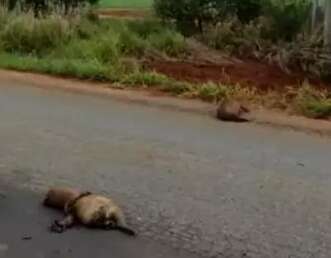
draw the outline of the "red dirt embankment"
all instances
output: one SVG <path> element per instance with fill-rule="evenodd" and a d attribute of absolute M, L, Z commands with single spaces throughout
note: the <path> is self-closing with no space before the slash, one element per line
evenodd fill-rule
<path fill-rule="evenodd" d="M 150 69 L 169 76 L 178 80 L 182 80 L 190 82 L 206 82 L 211 81 L 230 85 L 239 84 L 245 86 L 251 86 L 261 90 L 282 90 L 286 87 L 290 86 L 294 87 L 299 85 L 306 79 L 306 74 L 300 72 L 288 74 L 281 70 L 278 66 L 270 65 L 253 60 L 244 60 L 224 63 L 200 62 L 206 59 L 212 59 L 216 56 L 223 58 L 224 56 L 217 51 L 213 51 L 197 42 L 191 42 L 191 46 L 196 56 L 193 62 L 183 61 L 149 60 L 145 65 Z M 151 14 L 149 9 L 124 9 L 110 8 L 108 9 L 99 9 L 98 14 L 102 17 L 109 17 L 135 19 L 143 18 Z M 331 83 L 325 83 L 318 79 L 309 78 L 309 82 L 313 85 L 331 91 Z"/>
<path fill-rule="evenodd" d="M 221 64 L 175 61 L 158 61 L 151 61 L 146 64 L 148 68 L 167 75 L 178 80 L 182 80 L 192 82 L 206 82 L 210 81 L 233 85 L 239 83 L 240 85 L 253 86 L 261 90 L 281 90 L 288 86 L 296 86 L 303 82 L 306 78 L 303 73 L 298 73 L 288 74 L 284 72 L 279 68 L 277 66 L 269 65 L 252 60 L 247 60 L 230 64 Z M 326 83 L 316 79 L 310 79 L 309 81 L 316 86 L 331 90 L 331 83 Z"/>

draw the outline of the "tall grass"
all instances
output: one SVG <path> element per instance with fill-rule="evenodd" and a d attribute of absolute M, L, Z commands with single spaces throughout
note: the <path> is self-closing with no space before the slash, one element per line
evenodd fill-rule
<path fill-rule="evenodd" d="M 321 119 L 326 118 L 331 118 L 331 96 L 325 91 L 317 90 L 313 88 L 308 84 L 304 84 L 299 90 L 294 100 L 295 107 L 298 112 L 308 117 Z"/>
<path fill-rule="evenodd" d="M 183 37 L 170 27 L 162 27 L 158 21 L 139 22 L 131 21 L 89 19 L 87 16 L 80 15 L 68 17 L 57 15 L 52 15 L 37 19 L 31 14 L 24 14 L 14 15 L 0 8 L 0 50 L 3 56 L 7 56 L 8 60 L 1 60 L 2 66 L 26 70 L 27 69 L 56 73 L 63 75 L 72 73 L 81 77 L 95 79 L 95 78 L 108 79 L 116 77 L 131 70 L 130 64 L 121 61 L 127 57 L 133 58 L 138 60 L 144 56 L 145 52 L 159 52 L 164 55 L 179 56 L 185 52 L 185 41 Z M 153 32 L 150 37 L 148 32 Z M 12 54 L 12 59 L 7 55 Z M 22 59 L 22 65 L 18 61 Z M 100 72 L 100 75 L 94 74 Z"/>
<path fill-rule="evenodd" d="M 31 14 L 23 14 L 17 17 L 12 17 L 5 22 L 2 26 L 2 29 L 0 33 L 0 40 L 2 47 L 5 51 L 22 53 L 27 54 L 41 54 L 50 50 L 61 44 L 65 43 L 73 36 L 73 32 L 68 21 L 58 16 L 50 16 L 46 18 L 37 20 Z"/>

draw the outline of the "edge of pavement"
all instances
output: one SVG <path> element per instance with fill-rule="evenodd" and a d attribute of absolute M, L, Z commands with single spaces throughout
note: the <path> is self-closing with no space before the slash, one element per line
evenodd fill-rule
<path fill-rule="evenodd" d="M 0 69 L 0 80 L 6 82 L 14 82 L 28 86 L 33 86 L 45 89 L 54 90 L 64 90 L 82 94 L 97 95 L 103 97 L 110 97 L 116 100 L 134 103 L 180 111 L 200 114 L 215 117 L 216 107 L 214 104 L 203 102 L 199 100 L 185 99 L 176 97 L 172 97 L 158 92 L 149 91 L 141 89 L 118 89 L 114 87 L 109 83 L 99 83 L 68 78 L 64 78 L 27 72 L 20 72 Z M 253 124 L 264 125 L 280 128 L 319 134 L 325 136 L 331 136 L 331 120 L 320 120 L 312 119 L 300 116 L 290 115 L 283 112 L 272 111 L 260 108 L 252 111 L 254 118 Z"/>

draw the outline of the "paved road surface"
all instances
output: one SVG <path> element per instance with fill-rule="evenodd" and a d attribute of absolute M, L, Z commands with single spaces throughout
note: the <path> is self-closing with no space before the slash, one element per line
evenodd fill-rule
<path fill-rule="evenodd" d="M 48 227 L 53 220 L 57 218 L 61 218 L 61 213 L 51 210 L 45 209 L 40 203 L 40 196 L 30 192 L 2 185 L 2 194 L 0 197 L 1 210 L 0 215 L 0 226 L 1 230 L 0 239 L 0 257 L 13 258 L 22 258 L 26 257 L 33 258 L 102 258 L 106 257 L 125 258 L 137 257 L 166 258 L 172 257 L 177 258 L 192 258 L 190 253 L 157 243 L 147 239 L 127 237 L 117 232 L 87 230 L 83 228 L 76 228 L 60 235 L 49 232 Z"/>
<path fill-rule="evenodd" d="M 331 257 L 331 139 L 295 132 L 245 125 L 225 124 L 204 116 L 169 111 L 90 96 L 25 87 L 15 83 L 1 82 L 0 87 L 0 168 L 1 184 L 22 189 L 28 192 L 34 191 L 39 197 L 49 185 L 60 184 L 80 186 L 86 189 L 110 194 L 123 204 L 129 215 L 130 224 L 138 229 L 143 240 L 152 242 L 141 246 L 150 246 L 150 257 L 154 257 L 152 246 L 162 244 L 170 257 L 176 257 L 169 248 L 175 247 L 195 253 L 199 256 L 228 257 L 298 257 Z M 65 238 L 77 247 L 81 243 L 76 238 L 83 238 L 82 245 L 90 240 L 92 245 L 99 242 L 91 240 L 87 234 L 81 235 L 75 232 Z M 17 210 L 17 216 L 12 216 L 12 224 L 19 216 L 19 210 L 28 210 L 27 206 L 17 209 L 21 202 L 13 202 L 13 208 Z M 51 245 L 49 236 L 44 236 L 45 245 Z M 0 226 L 8 229 L 6 221 L 2 220 Z M 40 222 L 38 230 L 42 230 L 45 224 Z"/>

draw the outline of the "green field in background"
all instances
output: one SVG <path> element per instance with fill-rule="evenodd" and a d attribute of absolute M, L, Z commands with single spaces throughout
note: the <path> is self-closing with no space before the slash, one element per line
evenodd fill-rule
<path fill-rule="evenodd" d="M 100 5 L 101 7 L 110 8 L 149 8 L 152 6 L 153 0 L 100 0 Z"/>

